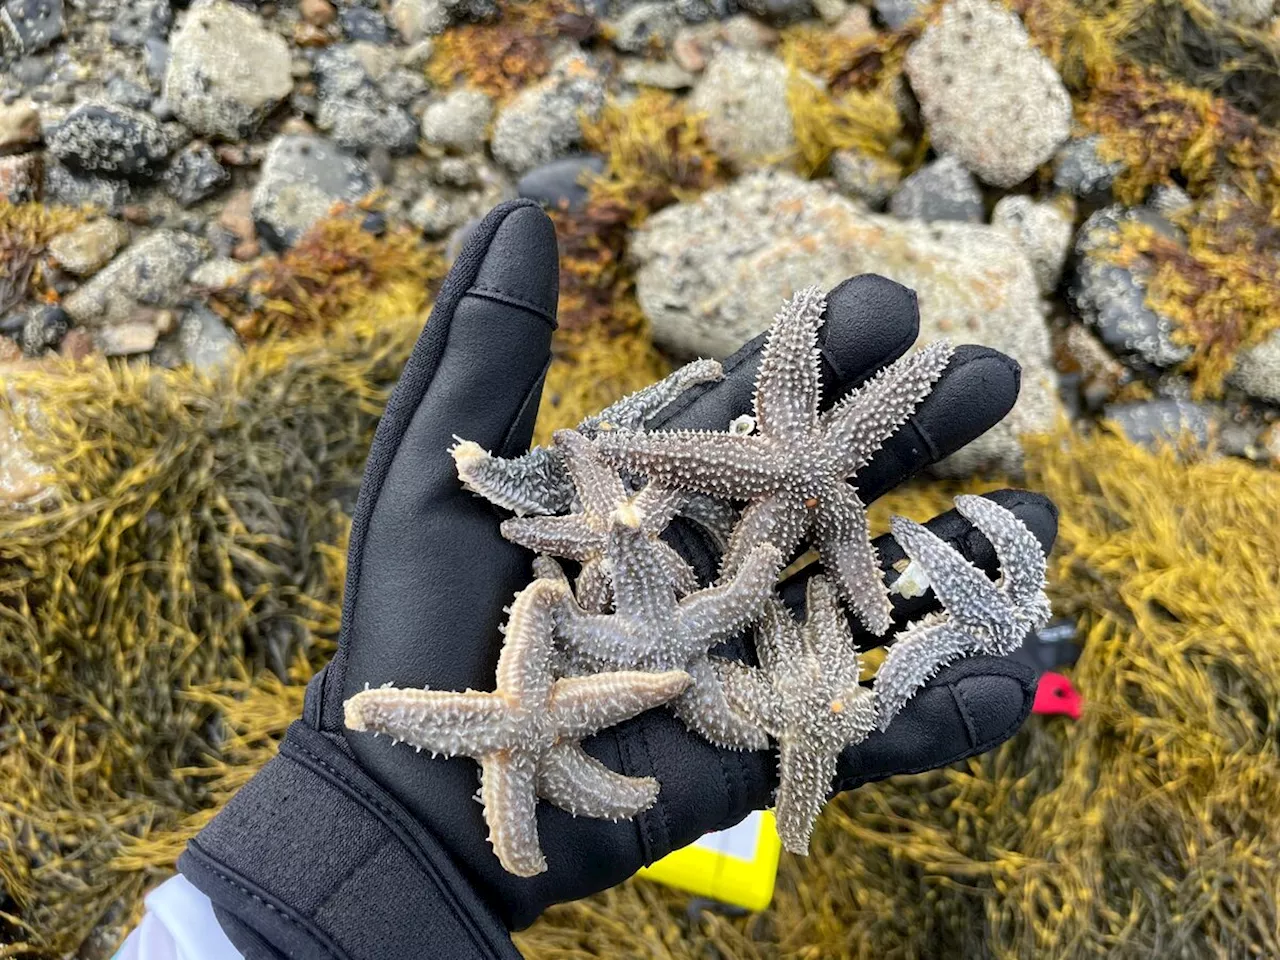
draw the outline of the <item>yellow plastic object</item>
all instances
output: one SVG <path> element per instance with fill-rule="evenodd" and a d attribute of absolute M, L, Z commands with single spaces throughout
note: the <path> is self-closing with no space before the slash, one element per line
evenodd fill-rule
<path fill-rule="evenodd" d="M 755 811 L 734 827 L 707 835 L 640 871 L 640 876 L 680 889 L 752 911 L 764 910 L 772 900 L 780 857 L 781 845 L 772 811 Z"/>

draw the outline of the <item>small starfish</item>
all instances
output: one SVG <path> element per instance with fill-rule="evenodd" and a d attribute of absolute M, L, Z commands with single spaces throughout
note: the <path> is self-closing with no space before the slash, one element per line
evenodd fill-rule
<path fill-rule="evenodd" d="M 818 407 L 821 393 L 817 336 L 826 304 L 817 288 L 807 288 L 785 303 L 774 321 L 763 351 L 755 392 L 753 424 L 745 420 L 733 433 L 682 431 L 643 434 L 619 431 L 599 435 L 595 444 L 607 461 L 667 486 L 729 500 L 749 501 L 725 554 L 721 572 L 732 573 L 755 546 L 770 541 L 789 557 L 811 533 L 820 558 L 846 601 L 868 629 L 880 635 L 889 628 L 891 608 L 868 529 L 865 506 L 849 482 L 908 418 L 944 371 L 953 351 L 946 341 L 935 342 L 895 362 L 820 415 Z"/>
<path fill-rule="evenodd" d="M 879 728 L 885 730 L 910 697 L 944 666 L 964 656 L 979 653 L 1002 656 L 1017 650 L 1029 632 L 1044 625 L 1052 613 L 1045 593 L 1047 560 L 1037 539 L 1014 514 L 987 498 L 966 495 L 955 498 L 956 507 L 994 545 L 1002 576 L 995 582 L 924 526 L 902 517 L 891 518 L 892 534 L 906 553 L 924 572 L 943 609 L 909 625 L 889 647 L 875 680 Z"/>
<path fill-rule="evenodd" d="M 552 448 L 536 447 L 520 457 L 510 458 L 495 457 L 474 442 L 459 439 L 451 452 L 464 487 L 519 516 L 530 514 L 550 515 L 567 513 L 573 505 L 574 490 L 564 464 L 562 451 Z M 618 401 L 600 413 L 587 417 L 577 427 L 578 432 L 589 438 L 614 429 L 641 431 L 646 422 L 677 399 L 683 392 L 695 385 L 722 379 L 723 371 L 719 361 L 700 359 L 681 367 L 664 379 Z"/>
<path fill-rule="evenodd" d="M 580 510 L 565 516 L 537 516 L 508 519 L 500 527 L 505 538 L 537 552 L 578 561 L 582 565 L 577 584 L 578 603 L 591 612 L 607 612 L 613 597 L 612 577 L 613 559 L 609 552 L 610 531 L 617 522 L 640 530 L 644 535 L 636 544 L 651 554 L 646 565 L 658 569 L 682 597 L 698 588 L 697 576 L 687 562 L 659 537 L 686 501 L 686 496 L 652 483 L 631 495 L 616 471 L 602 462 L 587 439 L 574 431 L 558 430 L 553 440 L 571 478 Z"/>
<path fill-rule="evenodd" d="M 830 792 L 840 754 L 848 745 L 862 741 L 874 728 L 877 718 L 874 693 L 859 684 L 860 660 L 833 586 L 823 577 L 814 577 L 808 582 L 805 623 L 798 623 L 781 603 L 772 603 L 756 635 L 760 669 L 726 661 L 716 663 L 730 706 L 777 740 L 779 751 L 779 783 L 775 805 L 779 834 L 787 851 L 806 855 L 814 824 Z"/>
<path fill-rule="evenodd" d="M 616 672 L 553 681 L 551 662 L 555 616 L 568 594 L 564 583 L 539 579 L 516 595 L 508 621 L 494 692 L 454 692 L 391 688 L 367 689 L 345 701 L 345 724 L 352 730 L 386 734 L 436 755 L 472 757 L 481 763 L 481 798 L 493 848 L 504 868 L 517 876 L 530 877 L 547 869 L 537 834 L 536 803 L 538 796 L 575 815 L 613 819 L 629 818 L 653 805 L 660 786 L 654 778 L 628 778 L 609 769 L 582 750 L 579 740 L 681 695 L 691 680 L 681 670 L 658 673 Z"/>

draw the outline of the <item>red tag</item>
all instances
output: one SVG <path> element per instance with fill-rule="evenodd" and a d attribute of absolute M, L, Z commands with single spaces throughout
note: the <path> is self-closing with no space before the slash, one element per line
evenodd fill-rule
<path fill-rule="evenodd" d="M 1055 672 L 1046 672 L 1040 678 L 1033 707 L 1033 713 L 1048 715 L 1067 715 L 1076 721 L 1080 718 L 1083 700 L 1081 696 L 1066 676 Z"/>

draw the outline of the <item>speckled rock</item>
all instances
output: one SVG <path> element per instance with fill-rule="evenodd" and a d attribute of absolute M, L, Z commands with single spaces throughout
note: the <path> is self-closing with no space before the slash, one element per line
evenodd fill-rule
<path fill-rule="evenodd" d="M 1280 332 L 1273 332 L 1269 337 L 1256 346 L 1240 352 L 1236 358 L 1236 365 L 1229 377 L 1230 384 L 1256 398 L 1280 405 Z"/>
<path fill-rule="evenodd" d="M 492 99 L 482 91 L 460 88 L 446 94 L 443 98 L 428 105 L 422 116 L 421 125 L 422 136 L 429 144 L 465 152 L 477 149 L 483 146 L 488 125 L 493 113 Z"/>
<path fill-rule="evenodd" d="M 339 146 L 356 152 L 366 152 L 372 148 L 381 147 L 393 153 L 407 153 L 416 148 L 418 137 L 418 124 L 406 110 L 393 104 L 373 104 L 363 99 L 327 99 L 322 101 L 316 119 L 317 128 L 329 134 L 330 139 Z"/>
<path fill-rule="evenodd" d="M 70 328 L 70 319 L 60 306 L 43 304 L 35 307 L 27 314 L 19 338 L 19 343 L 25 356 L 30 357 L 38 357 L 59 344 Z"/>
<path fill-rule="evenodd" d="M 1072 242 L 1073 232 L 1073 219 L 1057 204 L 1050 202 L 1037 202 L 1024 195 L 1009 195 L 997 202 L 992 214 L 992 225 L 1007 231 L 1027 256 L 1034 268 L 1037 282 L 1042 292 L 1049 293 L 1056 289 Z"/>
<path fill-rule="evenodd" d="M 671 42 L 682 24 L 682 20 L 672 3 L 667 0 L 647 0 L 629 7 L 622 15 L 608 24 L 608 34 L 614 47 L 621 51 L 629 53 L 641 53 L 656 47 L 664 47 Z"/>
<path fill-rule="evenodd" d="M 163 180 L 167 192 L 184 207 L 193 205 L 209 197 L 231 181 L 231 175 L 219 161 L 214 150 L 207 143 L 197 142 L 189 145 L 176 155 L 164 175 Z"/>
<path fill-rule="evenodd" d="M 202 0 L 191 7 L 179 29 L 171 36 L 171 47 L 164 80 L 164 96 L 179 118 L 195 132 L 237 140 L 251 133 L 270 110 L 290 94 L 293 84 L 290 50 L 284 39 L 266 27 L 259 16 L 226 0 Z"/>
<path fill-rule="evenodd" d="M 787 97 L 789 74 L 782 60 L 767 54 L 725 48 L 712 58 L 688 102 L 694 112 L 705 114 L 704 131 L 706 138 L 716 152 L 739 167 L 746 169 L 785 159 L 795 148 L 795 133 Z"/>
<path fill-rule="evenodd" d="M 1031 264 L 1005 232 L 983 225 L 944 222 L 927 224 L 873 214 L 823 186 L 782 172 L 760 172 L 654 215 L 636 233 L 631 251 L 638 263 L 637 296 L 659 342 L 681 355 L 724 357 L 768 326 L 779 301 L 809 283 L 831 288 L 852 274 L 878 273 L 915 289 L 920 299 L 923 340 L 948 337 L 957 343 L 980 342 L 1007 353 L 1022 365 L 1022 392 L 1013 412 L 1001 425 L 947 462 L 950 472 L 963 472 L 980 467 L 1017 470 L 1022 460 L 1017 435 L 1048 428 L 1056 413 L 1056 376 L 1051 363 L 1049 337 Z"/>
<path fill-rule="evenodd" d="M 1153 400 L 1110 405 L 1105 408 L 1104 416 L 1118 426 L 1127 437 L 1135 443 L 1151 447 L 1179 442 L 1189 436 L 1199 447 L 1209 443 L 1213 421 L 1212 407 L 1180 399 L 1162 398 Z"/>
<path fill-rule="evenodd" d="M 163 168 L 171 149 L 170 141 L 162 125 L 152 115 L 108 102 L 91 102 L 78 105 L 48 136 L 48 149 L 66 168 L 77 174 L 143 181 L 154 179 Z"/>
<path fill-rule="evenodd" d="M 352 6 L 339 10 L 338 22 L 345 37 L 353 41 L 366 41 L 377 44 L 387 44 L 391 38 L 391 32 L 386 19 L 377 11 L 366 7 Z"/>
<path fill-rule="evenodd" d="M 130 233 L 126 225 L 110 218 L 101 218 L 84 224 L 67 233 L 56 236 L 49 243 L 47 249 L 50 256 L 60 268 L 78 276 L 89 276 L 101 269 L 129 241 Z"/>
<path fill-rule="evenodd" d="M 57 162 L 49 162 L 44 165 L 44 195 L 47 202 L 71 206 L 93 205 L 114 213 L 133 201 L 134 189 L 128 181 L 90 175 L 86 176 L 77 175 Z"/>
<path fill-rule="evenodd" d="M 41 138 L 41 120 L 39 112 L 31 103 L 21 101 L 11 104 L 0 103 L 0 153 L 10 153 L 35 145 Z"/>
<path fill-rule="evenodd" d="M 272 141 L 253 194 L 252 211 L 259 233 L 277 248 L 291 246 L 317 221 L 326 215 L 336 201 L 357 201 L 375 187 L 375 181 L 367 163 L 343 151 L 331 141 L 320 137 L 303 135 L 283 135 Z"/>
<path fill-rule="evenodd" d="M 1080 198 L 1097 199 L 1109 191 L 1115 179 L 1125 168 L 1120 162 L 1102 160 L 1098 152 L 1101 138 L 1095 134 L 1071 139 L 1058 151 L 1054 159 L 1054 182 L 1055 186 Z"/>
<path fill-rule="evenodd" d="M 191 270 L 209 255 L 208 244 L 196 237 L 179 231 L 157 230 L 136 241 L 85 284 L 63 300 L 63 309 L 79 323 L 95 327 L 128 322 L 140 307 L 170 307 L 175 305 L 184 291 L 184 279 Z"/>
<path fill-rule="evenodd" d="M 149 37 L 166 38 L 173 19 L 170 0 L 130 0 L 119 8 L 110 28 L 109 35 L 112 42 L 129 47 L 142 47 Z"/>
<path fill-rule="evenodd" d="M 196 305 L 183 315 L 176 338 L 186 362 L 203 373 L 212 373 L 227 366 L 242 352 L 238 337 L 217 314 L 202 305 Z"/>
<path fill-rule="evenodd" d="M 901 168 L 891 161 L 855 150 L 840 150 L 833 154 L 830 160 L 831 173 L 837 187 L 846 195 L 862 201 L 874 209 L 882 208 L 901 180 Z"/>
<path fill-rule="evenodd" d="M 597 116 L 605 98 L 604 79 L 597 68 L 585 55 L 574 53 L 560 59 L 546 78 L 516 95 L 498 114 L 494 125 L 491 148 L 494 157 L 512 171 L 522 173 L 536 166 L 574 152 L 581 144 L 581 116 Z"/>
<path fill-rule="evenodd" d="M 37 52 L 50 46 L 62 36 L 64 29 L 63 0 L 5 0 L 0 6 L 0 62 Z"/>
<path fill-rule="evenodd" d="M 893 194 L 889 204 L 890 213 L 900 218 L 933 221 L 981 222 L 984 218 L 984 204 L 982 192 L 976 180 L 956 158 L 949 156 L 943 156 L 919 169 L 905 179 Z"/>
<path fill-rule="evenodd" d="M 484 214 L 495 205 L 515 195 L 509 180 L 487 161 L 473 164 L 465 164 L 465 170 L 445 171 L 445 176 L 438 176 L 436 180 L 445 181 L 452 180 L 457 186 L 448 186 L 438 183 L 427 187 L 408 210 L 408 219 L 428 237 L 444 237 L 457 227 Z M 455 161 L 462 158 L 448 158 Z"/>
<path fill-rule="evenodd" d="M 585 206 L 588 196 L 588 189 L 585 182 L 603 172 L 606 159 L 598 154 L 564 158 L 530 171 L 519 180 L 516 188 L 519 196 L 537 201 L 548 207 L 565 210 L 577 210 Z"/>
<path fill-rule="evenodd" d="M 905 67 L 935 149 L 953 155 L 987 183 L 1007 187 L 1022 181 L 1050 157 L 1069 134 L 1072 111 L 1070 97 L 1051 63 L 1031 43 L 1024 27 L 1015 15 L 988 0 L 952 0 L 907 53 Z"/>

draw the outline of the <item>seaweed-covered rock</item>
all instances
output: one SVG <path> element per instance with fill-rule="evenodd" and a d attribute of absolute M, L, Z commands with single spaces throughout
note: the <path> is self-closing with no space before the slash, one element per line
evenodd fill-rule
<path fill-rule="evenodd" d="M 1007 353 L 1022 365 L 1022 393 L 1012 414 L 1004 423 L 948 462 L 950 470 L 961 471 L 980 466 L 1017 469 L 1021 461 L 1017 435 L 1048 428 L 1056 412 L 1056 376 L 1051 363 L 1048 333 L 1032 266 L 1005 231 L 982 225 L 947 222 L 928 224 L 872 214 L 823 186 L 782 172 L 760 172 L 654 215 L 637 232 L 631 250 L 638 262 L 637 296 L 659 342 L 681 354 L 723 357 L 769 325 L 776 299 L 812 283 L 828 289 L 852 275 L 875 272 L 913 288 L 920 298 L 923 338 L 983 343 Z"/>
<path fill-rule="evenodd" d="M 847 195 L 863 201 L 872 208 L 881 208 L 889 198 L 901 180 L 901 169 L 896 163 L 858 150 L 837 150 L 830 159 L 831 174 L 838 188 Z"/>
<path fill-rule="evenodd" d="M 1035 271 L 1037 282 L 1042 292 L 1051 293 L 1057 286 L 1071 246 L 1073 234 L 1073 220 L 1060 206 L 1051 202 L 1037 202 L 1025 195 L 1010 195 L 997 202 L 992 213 L 992 225 L 1006 230 L 1026 254 Z"/>
<path fill-rule="evenodd" d="M 97 327 L 128 322 L 140 307 L 173 307 L 184 291 L 184 280 L 188 273 L 209 254 L 208 244 L 196 237 L 179 231 L 157 230 L 136 241 L 95 276 L 63 301 L 63 309 L 79 323 Z"/>
<path fill-rule="evenodd" d="M 277 248 L 291 246 L 338 201 L 356 201 L 371 191 L 376 184 L 368 163 L 345 152 L 330 140 L 311 135 L 283 135 L 272 141 L 253 194 L 252 211 L 259 233 Z"/>
<path fill-rule="evenodd" d="M 491 147 L 494 157 L 511 170 L 520 173 L 575 151 L 582 143 L 581 117 L 596 117 L 604 104 L 605 92 L 604 78 L 591 60 L 578 52 L 561 58 L 544 80 L 522 91 L 499 112 L 494 125 Z"/>
<path fill-rule="evenodd" d="M 982 191 L 972 175 L 955 157 L 943 156 L 921 168 L 902 181 L 890 200 L 889 211 L 899 218 L 935 221 L 981 222 L 984 217 L 984 205 Z"/>
<path fill-rule="evenodd" d="M 712 58 L 689 100 L 690 109 L 705 115 L 703 129 L 708 142 L 717 153 L 741 168 L 751 168 L 783 159 L 795 148 L 795 132 L 787 95 L 789 73 L 782 61 L 768 54 L 725 48 Z"/>
<path fill-rule="evenodd" d="M 170 152 L 171 145 L 163 127 L 152 115 L 108 102 L 92 102 L 78 105 L 48 136 L 48 149 L 67 168 L 76 173 L 142 181 L 151 180 L 160 173 Z"/>
<path fill-rule="evenodd" d="M 487 127 L 493 113 L 492 99 L 483 91 L 460 88 L 449 93 L 439 100 L 428 105 L 422 116 L 421 129 L 423 137 L 429 144 L 464 151 L 476 150 L 483 145 Z"/>
<path fill-rule="evenodd" d="M 1072 111 L 1070 97 L 1052 64 L 1032 45 L 1024 27 L 1015 15 L 988 0 L 956 0 L 945 6 L 938 21 L 929 26 L 907 53 L 905 66 L 934 146 L 941 152 L 952 154 L 984 181 L 997 186 L 1010 186 L 1023 180 L 1051 156 L 1069 134 Z"/>
<path fill-rule="evenodd" d="M 1102 138 L 1094 134 L 1070 139 L 1063 145 L 1054 158 L 1054 186 L 1081 198 L 1095 199 L 1107 192 L 1124 167 L 1123 163 L 1103 160 L 1097 152 Z"/>

